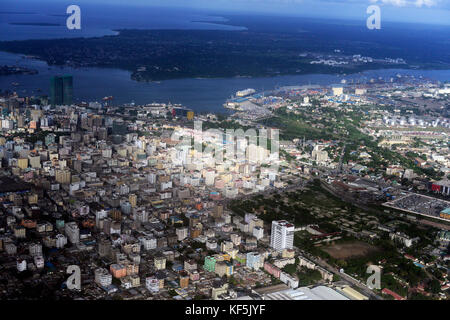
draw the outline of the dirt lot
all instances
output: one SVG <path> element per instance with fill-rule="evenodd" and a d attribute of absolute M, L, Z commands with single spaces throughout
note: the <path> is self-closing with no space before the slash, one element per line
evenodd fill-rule
<path fill-rule="evenodd" d="M 363 242 L 350 242 L 348 243 L 336 244 L 334 245 L 323 247 L 322 250 L 330 254 L 333 258 L 338 259 L 344 259 L 364 256 L 370 253 L 375 252 L 379 249 Z"/>

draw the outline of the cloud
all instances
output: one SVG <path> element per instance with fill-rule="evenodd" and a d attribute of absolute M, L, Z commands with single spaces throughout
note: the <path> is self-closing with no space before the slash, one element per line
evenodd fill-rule
<path fill-rule="evenodd" d="M 429 7 L 438 5 L 436 4 L 438 3 L 434 0 L 416 0 L 415 5 L 419 7 L 425 6 Z"/>
<path fill-rule="evenodd" d="M 432 7 L 437 5 L 438 0 L 370 0 L 371 3 L 381 3 L 398 7 L 412 6 L 421 7 Z"/>

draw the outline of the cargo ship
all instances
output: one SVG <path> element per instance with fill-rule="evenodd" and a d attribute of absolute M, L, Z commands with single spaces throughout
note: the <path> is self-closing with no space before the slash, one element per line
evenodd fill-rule
<path fill-rule="evenodd" d="M 241 91 L 237 91 L 236 93 L 236 97 L 245 97 L 250 95 L 256 93 L 256 90 L 251 88 L 247 89 Z"/>

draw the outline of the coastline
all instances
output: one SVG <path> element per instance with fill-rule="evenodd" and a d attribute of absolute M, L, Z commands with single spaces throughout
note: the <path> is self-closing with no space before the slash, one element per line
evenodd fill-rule
<path fill-rule="evenodd" d="M 312 85 L 329 86 L 339 84 L 344 79 L 349 83 L 364 82 L 381 77 L 387 79 L 394 77 L 398 74 L 429 78 L 443 82 L 450 81 L 450 69 L 440 70 L 392 69 L 384 69 L 368 70 L 363 72 L 345 75 L 315 74 L 293 75 L 279 75 L 271 77 L 252 77 L 216 78 L 188 78 L 149 82 L 139 82 L 131 80 L 129 71 L 111 68 L 104 68 L 84 67 L 80 68 L 49 66 L 43 61 L 34 57 L 25 59 L 23 55 L 0 52 L 0 65 L 11 64 L 18 61 L 21 66 L 37 69 L 39 73 L 35 75 L 13 75 L 0 77 L 0 89 L 16 92 L 21 96 L 29 94 L 42 95 L 48 94 L 51 76 L 63 74 L 70 74 L 74 76 L 74 92 L 75 102 L 88 101 L 99 101 L 106 96 L 114 96 L 113 105 L 134 102 L 138 104 L 155 103 L 174 103 L 181 104 L 198 112 L 225 112 L 223 105 L 230 96 L 246 88 L 253 88 L 260 92 L 272 90 L 279 86 L 289 86 Z M 19 87 L 12 85 L 13 82 L 19 83 Z"/>

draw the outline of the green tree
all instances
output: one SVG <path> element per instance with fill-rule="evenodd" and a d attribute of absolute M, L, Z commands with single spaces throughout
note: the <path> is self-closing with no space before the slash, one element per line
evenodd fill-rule
<path fill-rule="evenodd" d="M 441 291 L 441 286 L 439 281 L 435 279 L 433 279 L 429 284 L 427 290 L 432 293 L 437 294 Z"/>

